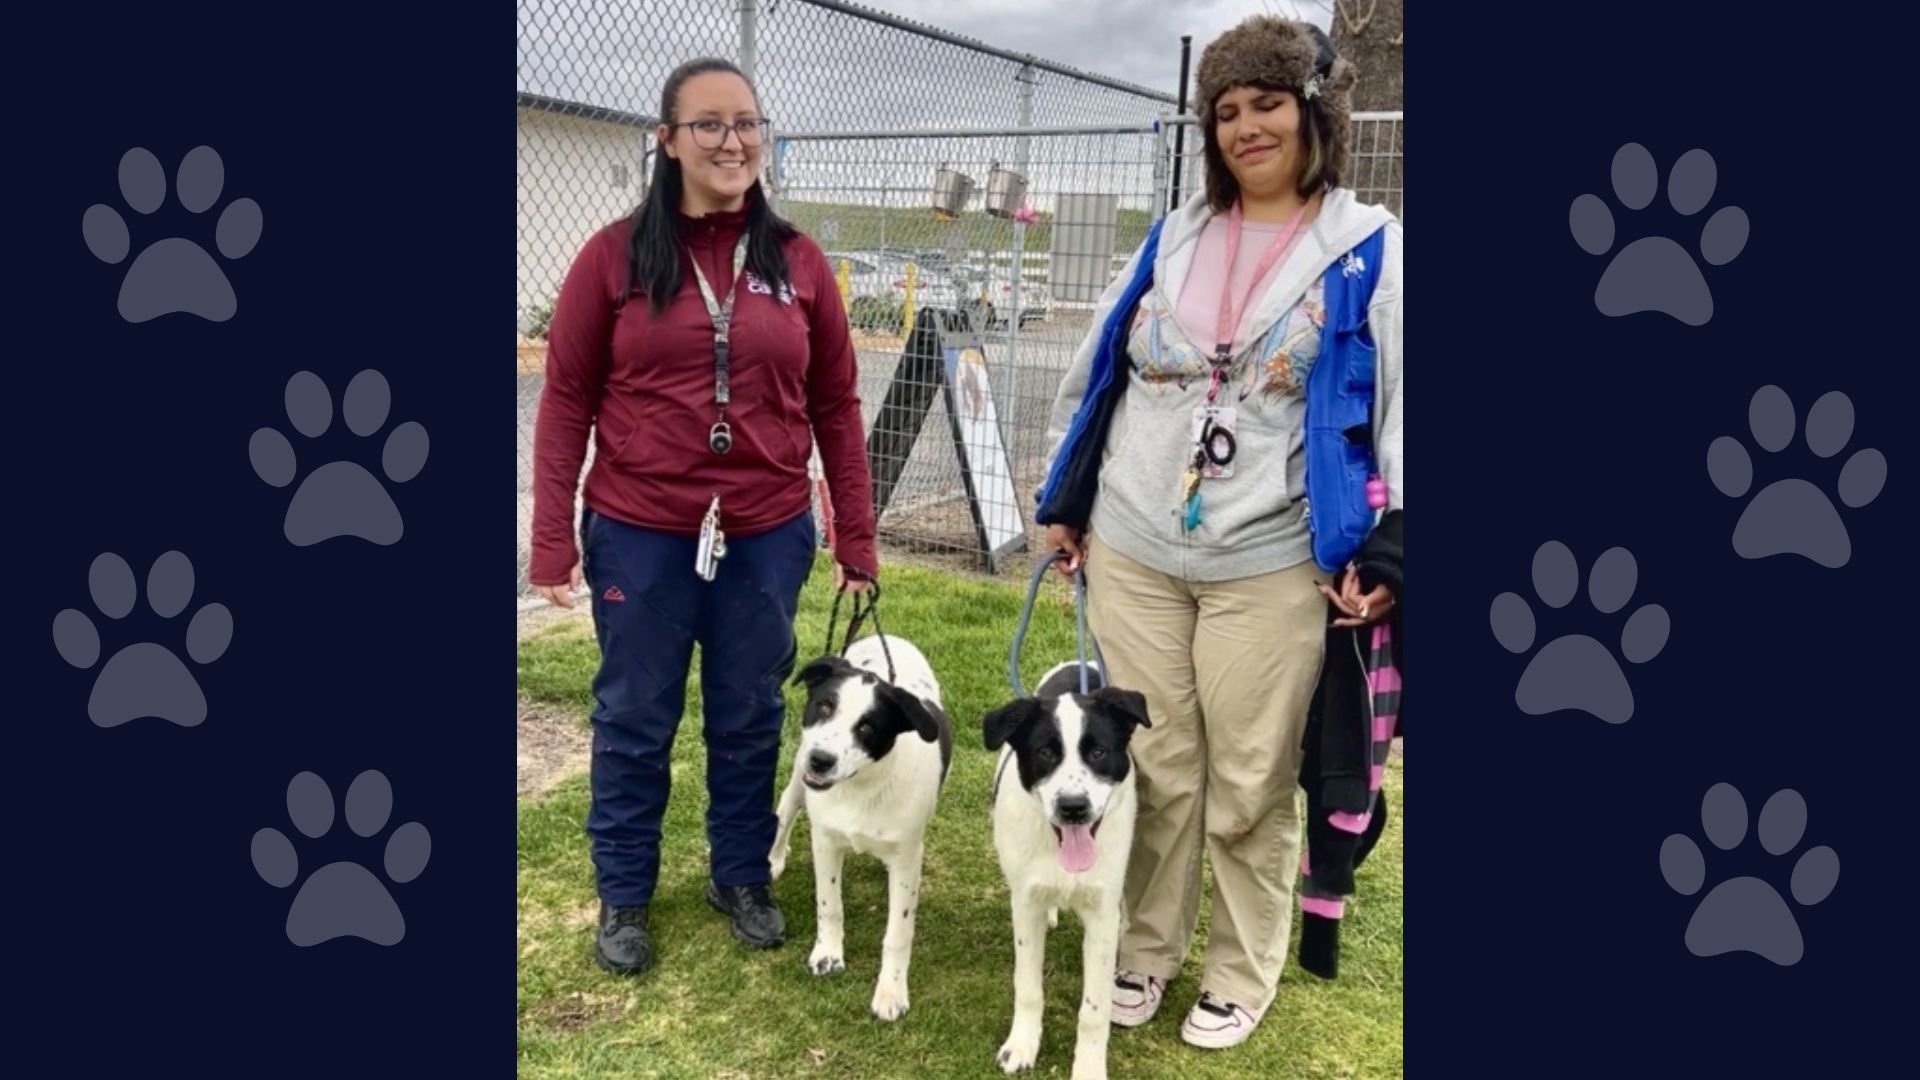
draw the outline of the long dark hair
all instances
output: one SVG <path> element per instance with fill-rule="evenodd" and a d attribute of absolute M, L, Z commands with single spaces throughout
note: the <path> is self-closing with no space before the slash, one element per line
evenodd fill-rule
<path fill-rule="evenodd" d="M 680 213 L 683 185 L 681 164 L 657 146 L 653 152 L 655 159 L 647 196 L 633 214 L 628 250 L 628 297 L 638 290 L 647 296 L 651 313 L 657 317 L 678 293 L 683 279 L 680 254 L 686 243 Z M 774 213 L 758 179 L 745 194 L 747 249 L 747 267 L 777 293 L 789 282 L 789 266 L 781 243 L 797 234 L 793 226 Z M 736 65 L 724 59 L 704 58 L 686 62 L 672 72 L 663 89 L 660 111 L 661 123 L 674 124 L 677 95 L 684 82 L 695 76 L 715 72 L 731 73 L 746 81 L 758 102 L 757 90 Z"/>

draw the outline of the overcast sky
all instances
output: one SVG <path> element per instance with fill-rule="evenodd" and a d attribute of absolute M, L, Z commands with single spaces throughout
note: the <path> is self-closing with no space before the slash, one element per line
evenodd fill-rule
<path fill-rule="evenodd" d="M 760 76 L 769 107 L 789 131 L 870 127 L 1013 124 L 1012 65 L 791 0 L 762 0 Z M 1178 89 L 1180 36 L 1192 35 L 1194 60 L 1215 36 L 1251 15 L 1272 12 L 1328 24 L 1331 0 L 866 0 L 864 6 L 1015 52 L 1024 53 L 1175 96 Z M 700 55 L 736 56 L 739 44 L 737 0 L 519 0 L 517 66 L 521 90 L 649 115 L 658 109 L 659 86 L 675 64 Z M 1034 123 L 1144 121 L 1154 109 L 1110 95 L 1090 97 L 1044 72 L 1038 82 Z"/>
<path fill-rule="evenodd" d="M 1307 19 L 1327 29 L 1333 0 L 972 0 L 854 0 L 870 8 L 980 40 L 994 46 L 1033 55 L 1170 94 L 1177 93 L 1180 36 L 1191 34 L 1194 64 L 1202 48 L 1217 35 L 1251 15 L 1270 14 Z"/>
<path fill-rule="evenodd" d="M 1018 64 L 793 0 L 761 0 L 756 69 L 762 104 L 780 131 L 794 135 L 778 152 L 784 191 L 797 200 L 924 208 L 938 170 L 951 167 L 983 189 L 996 166 L 1007 166 L 1028 180 L 1027 201 L 1037 210 L 1054 212 L 1059 194 L 1112 194 L 1125 209 L 1158 206 L 1160 148 L 1150 126 L 1174 109 L 1181 35 L 1192 35 L 1194 63 L 1207 43 L 1248 16 L 1275 14 L 1329 24 L 1332 0 L 855 0 L 870 9 L 1015 53 L 1025 54 L 1144 88 L 1160 101 L 1042 71 L 1024 95 Z M 658 112 L 660 88 L 673 67 L 696 56 L 739 56 L 739 0 L 517 0 L 517 78 L 521 91 L 648 116 Z M 1133 134 L 1074 134 L 1021 139 L 1005 133 L 1020 127 L 1024 96 L 1032 127 L 1126 125 Z M 820 138 L 850 132 L 923 133 L 912 138 Z M 924 235 L 901 237 L 901 243 L 942 242 L 921 215 Z M 955 129 L 970 133 L 966 137 L 925 135 Z M 645 143 L 633 132 L 636 161 Z"/>

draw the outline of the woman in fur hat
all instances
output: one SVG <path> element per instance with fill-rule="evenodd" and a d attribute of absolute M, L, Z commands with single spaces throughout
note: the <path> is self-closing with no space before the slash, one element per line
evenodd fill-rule
<path fill-rule="evenodd" d="M 1160 222 L 1106 295 L 1052 406 L 1050 463 L 1038 514 L 1067 574 L 1086 566 L 1090 619 L 1114 683 L 1146 694 L 1154 724 L 1132 740 L 1140 803 L 1126 886 L 1128 925 L 1119 947 L 1112 1022 L 1130 1028 L 1150 1020 L 1186 956 L 1200 901 L 1202 849 L 1213 867 L 1212 916 L 1198 992 L 1180 1033 L 1192 1045 L 1221 1049 L 1246 1040 L 1274 1000 L 1288 940 L 1303 831 L 1297 801 L 1303 731 L 1330 626 L 1362 628 L 1394 613 L 1400 581 L 1370 568 L 1366 543 L 1387 532 L 1397 539 L 1403 504 L 1401 358 L 1401 224 L 1384 208 L 1362 204 L 1341 184 L 1350 164 L 1350 92 L 1357 74 L 1316 26 L 1257 16 L 1224 33 L 1201 54 L 1197 101 L 1206 162 L 1205 190 Z"/>

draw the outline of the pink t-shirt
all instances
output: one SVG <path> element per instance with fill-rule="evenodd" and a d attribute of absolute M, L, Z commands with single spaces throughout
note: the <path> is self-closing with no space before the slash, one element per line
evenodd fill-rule
<path fill-rule="evenodd" d="M 1216 345 L 1228 232 L 1227 215 L 1216 215 L 1205 224 L 1177 302 L 1176 319 L 1194 345 L 1210 357 Z M 1285 223 L 1243 222 L 1243 231 L 1229 279 L 1234 305 L 1245 304 L 1234 332 L 1233 352 L 1236 356 L 1248 345 L 1249 322 L 1266 290 L 1272 285 L 1287 257 L 1283 253 L 1254 288 L 1252 278 L 1254 271 L 1274 239 L 1286 229 Z M 1306 229 L 1302 225 L 1288 245 L 1289 250 L 1297 244 L 1298 238 Z"/>

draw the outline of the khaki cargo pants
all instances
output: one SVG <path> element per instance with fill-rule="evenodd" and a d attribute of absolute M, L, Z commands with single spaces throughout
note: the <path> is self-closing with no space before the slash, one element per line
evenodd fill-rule
<path fill-rule="evenodd" d="M 1118 968 L 1169 980 L 1179 972 L 1195 928 L 1200 897 L 1202 840 L 1213 874 L 1212 907 L 1200 989 L 1257 1012 L 1272 1002 L 1287 951 L 1302 833 L 1298 778 L 1306 713 L 1322 660 L 1327 608 L 1313 582 L 1328 578 L 1312 561 L 1274 573 L 1225 582 L 1195 583 L 1162 574 L 1115 552 L 1094 537 L 1086 555 L 1090 621 L 1114 685 L 1139 691 L 1147 698 L 1152 727 L 1136 730 L 1130 747 L 1137 771 L 1138 818 L 1125 887 L 1125 924 L 1118 950 Z"/>

